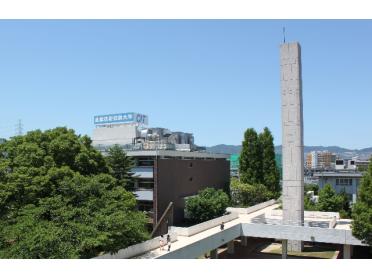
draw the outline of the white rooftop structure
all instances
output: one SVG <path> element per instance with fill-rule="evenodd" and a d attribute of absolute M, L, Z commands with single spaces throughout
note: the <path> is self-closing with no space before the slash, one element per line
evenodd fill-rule
<path fill-rule="evenodd" d="M 314 212 L 306 212 L 304 226 L 291 225 L 283 223 L 282 215 L 282 211 L 278 209 L 280 205 L 275 201 L 271 201 L 249 208 L 228 208 L 230 214 L 195 226 L 188 228 L 180 228 L 172 227 L 170 233 L 172 240 L 172 248 L 170 252 L 159 250 L 159 237 L 146 242 L 122 250 L 115 254 L 109 254 L 98 257 L 97 259 L 126 259 L 130 258 L 141 259 L 193 259 L 212 251 L 212 255 L 216 255 L 215 250 L 224 245 L 229 243 L 229 249 L 233 250 L 232 244 L 234 240 L 238 238 L 253 237 L 273 239 L 303 241 L 324 243 L 339 244 L 344 245 L 345 251 L 350 251 L 350 246 L 365 246 L 361 241 L 353 237 L 351 230 L 351 220 L 341 220 L 338 213 Z M 221 232 L 220 225 L 223 221 L 226 227 Z M 350 257 L 350 253 L 345 253 L 345 257 Z"/>

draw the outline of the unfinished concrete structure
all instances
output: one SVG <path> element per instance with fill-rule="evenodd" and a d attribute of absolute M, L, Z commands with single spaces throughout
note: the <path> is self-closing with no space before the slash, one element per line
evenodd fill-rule
<path fill-rule="evenodd" d="M 282 141 L 283 165 L 283 225 L 303 226 L 304 222 L 304 152 L 303 129 L 303 115 L 302 92 L 301 61 L 301 49 L 299 43 L 285 43 L 280 46 L 281 87 L 282 103 L 282 133 L 283 137 Z M 303 248 L 302 242 L 288 240 L 288 251 L 301 252 Z"/>

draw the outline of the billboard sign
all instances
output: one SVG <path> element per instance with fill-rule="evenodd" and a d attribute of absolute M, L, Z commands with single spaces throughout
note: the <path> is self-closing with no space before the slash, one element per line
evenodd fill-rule
<path fill-rule="evenodd" d="M 148 125 L 148 116 L 142 114 L 136 113 L 118 113 L 120 114 L 99 115 L 94 117 L 94 124 L 97 125 L 118 124 L 135 124 Z"/>

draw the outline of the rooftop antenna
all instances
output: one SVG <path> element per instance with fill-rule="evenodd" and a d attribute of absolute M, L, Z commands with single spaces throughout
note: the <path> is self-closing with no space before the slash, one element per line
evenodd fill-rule
<path fill-rule="evenodd" d="M 285 27 L 283 27 L 283 43 L 286 43 L 285 31 Z"/>

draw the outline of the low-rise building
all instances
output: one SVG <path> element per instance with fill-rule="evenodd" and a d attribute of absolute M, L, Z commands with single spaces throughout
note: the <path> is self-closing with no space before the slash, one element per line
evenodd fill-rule
<path fill-rule="evenodd" d="M 318 184 L 320 189 L 323 189 L 325 185 L 330 184 L 334 188 L 337 193 L 345 192 L 349 196 L 349 200 L 354 203 L 357 201 L 357 197 L 361 179 L 363 177 L 362 173 L 356 172 L 321 172 L 313 174 L 315 175 L 313 176 L 319 180 Z"/>

